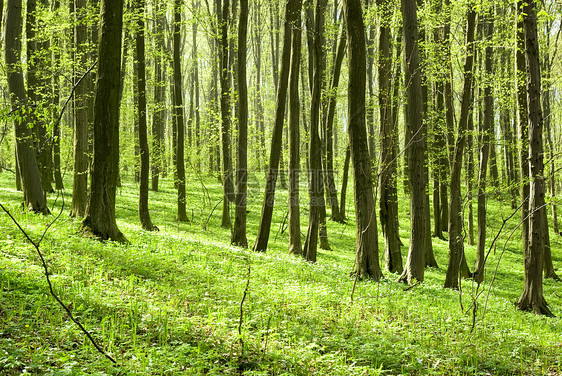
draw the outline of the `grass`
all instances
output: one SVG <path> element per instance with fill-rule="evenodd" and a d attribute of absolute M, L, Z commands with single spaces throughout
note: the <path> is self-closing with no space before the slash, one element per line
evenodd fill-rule
<path fill-rule="evenodd" d="M 562 299 L 560 284 L 546 279 L 543 292 L 556 318 L 539 317 L 515 310 L 514 303 L 523 289 L 523 262 L 518 230 L 508 242 L 509 233 L 517 224 L 518 216 L 509 222 L 488 262 L 484 294 L 478 299 L 474 331 L 471 305 L 477 285 L 465 279 L 461 292 L 443 289 L 448 250 L 446 241 L 432 240 L 440 269 L 426 269 L 426 282 L 407 290 L 405 285 L 395 282 L 398 276 L 385 272 L 386 278 L 379 283 L 358 281 L 352 302 L 349 297 L 355 280 L 349 275 L 354 261 L 355 227 L 352 219 L 346 224 L 328 223 L 332 251 L 320 251 L 317 264 L 310 264 L 287 254 L 288 233 L 283 230 L 287 191 L 278 191 L 268 251 L 262 255 L 229 245 L 231 231 L 220 228 L 221 205 L 210 215 L 223 194 L 216 178 L 189 175 L 187 208 L 191 223 L 174 222 L 176 195 L 170 179 L 164 179 L 160 193 L 150 192 L 151 215 L 160 232 L 150 233 L 140 229 L 137 216 L 137 185 L 126 178 L 117 195 L 118 225 L 131 244 L 102 243 L 79 235 L 80 221 L 68 217 L 69 192 L 64 192 L 65 211 L 48 232 L 40 246 L 47 259 L 56 291 L 105 349 L 119 361 L 116 367 L 98 353 L 50 296 L 37 255 L 7 216 L 0 212 L 0 374 L 95 375 L 127 374 L 150 375 L 208 374 L 287 375 L 465 375 L 553 375 L 562 373 Z M 13 190 L 13 174 L 0 173 L 0 199 L 35 240 L 39 238 L 52 218 L 21 212 L 21 193 Z M 248 236 L 251 245 L 256 234 L 260 212 L 262 179 L 254 175 L 249 197 Z M 488 237 L 492 240 L 509 211 L 507 200 L 488 203 Z M 404 259 L 408 250 L 409 224 L 407 200 L 400 199 L 400 220 Z M 552 234 L 552 245 L 555 267 L 560 265 L 562 240 Z M 243 306 L 242 349 L 238 330 L 241 300 L 249 277 L 249 291 Z M 62 200 L 48 199 L 54 214 L 60 211 Z M 307 206 L 302 202 L 302 233 L 306 233 Z M 475 264 L 474 247 L 467 246 L 469 265 Z M 351 192 L 348 197 L 348 217 L 353 218 Z M 490 287 L 490 279 L 498 263 L 496 280 Z"/>

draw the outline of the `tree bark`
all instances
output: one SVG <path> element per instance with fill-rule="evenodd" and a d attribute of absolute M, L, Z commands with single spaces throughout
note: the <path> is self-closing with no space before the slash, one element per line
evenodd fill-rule
<path fill-rule="evenodd" d="M 289 225 L 289 253 L 296 255 L 302 255 L 302 246 L 300 230 L 300 202 L 299 185 L 300 163 L 300 109 L 299 84 L 301 57 L 302 35 L 300 27 L 302 23 L 300 11 L 302 7 L 302 0 L 297 0 L 295 26 L 292 31 L 292 52 L 290 72 L 289 93 L 289 181 L 289 190 L 288 194 L 289 198 L 289 211 L 288 215 Z"/>
<path fill-rule="evenodd" d="M 235 202 L 236 206 L 235 215 L 235 219 L 231 242 L 236 245 L 247 248 L 248 244 L 246 234 L 246 215 L 247 193 L 247 152 L 248 118 L 248 98 L 246 76 L 246 57 L 248 18 L 248 0 L 240 0 L 240 17 L 238 27 L 238 72 L 237 76 L 238 82 L 238 101 L 238 152 L 237 159 L 238 167 L 236 173 L 236 193 Z"/>
<path fill-rule="evenodd" d="M 142 228 L 148 231 L 153 231 L 157 229 L 153 224 L 151 220 L 148 204 L 149 176 L 150 171 L 149 160 L 149 155 L 146 104 L 146 70 L 145 47 L 145 34 L 144 30 L 145 26 L 144 18 L 145 4 L 145 0 L 136 0 L 135 6 L 137 19 L 136 40 L 136 59 L 138 66 L 136 82 L 138 97 L 137 109 L 138 125 L 139 154 L 140 158 L 139 191 L 139 217 Z"/>
<path fill-rule="evenodd" d="M 371 163 L 368 150 L 368 142 L 366 120 L 366 52 L 365 29 L 363 21 L 363 14 L 360 0 L 345 0 L 344 5 L 344 13 L 347 30 L 348 42 L 349 74 L 348 101 L 348 116 L 349 122 L 348 131 L 352 162 L 354 169 L 356 224 L 356 254 L 354 274 L 362 278 L 367 277 L 377 281 L 383 277 L 379 264 L 378 244 L 375 215 L 375 204 L 371 171 Z"/>
<path fill-rule="evenodd" d="M 152 120 L 152 164 L 151 189 L 156 192 L 159 190 L 159 178 L 162 173 L 165 158 L 164 151 L 165 140 L 164 136 L 165 118 L 165 81 L 162 67 L 165 50 L 164 35 L 164 15 L 161 3 L 157 2 L 155 6 L 155 45 L 154 68 L 154 108 Z"/>
<path fill-rule="evenodd" d="M 10 95 L 10 99 L 13 112 L 21 116 L 21 121 L 14 120 L 17 159 L 24 196 L 24 202 L 27 208 L 38 213 L 49 214 L 43 190 L 41 184 L 40 174 L 33 146 L 32 133 L 28 125 L 30 120 L 27 107 L 27 99 L 25 91 L 23 74 L 21 65 L 22 37 L 22 0 L 8 0 L 6 8 L 5 39 L 5 48 L 4 52 L 7 74 L 8 91 Z"/>
<path fill-rule="evenodd" d="M 340 213 L 343 219 L 346 220 L 346 203 L 347 189 L 349 174 L 349 169 L 351 156 L 349 144 L 346 149 L 343 172 L 342 175 L 342 184 L 340 198 Z"/>
<path fill-rule="evenodd" d="M 426 198 L 427 182 L 427 176 L 425 172 L 425 167 L 427 156 L 426 136 L 427 132 L 425 123 L 422 116 L 423 110 L 423 101 L 418 50 L 418 32 L 417 9 L 416 0 L 402 0 L 401 5 L 403 20 L 405 70 L 405 80 L 407 84 L 407 111 L 405 115 L 408 136 L 407 141 L 409 146 L 406 151 L 408 164 L 408 176 L 410 196 L 410 219 L 411 225 L 410 246 L 405 268 L 398 281 L 408 283 L 423 282 L 424 276 L 425 259 L 428 245 L 430 241 L 426 237 L 431 234 L 427 231 L 430 225 L 427 221 L 426 213 L 429 209 L 429 203 Z"/>
<path fill-rule="evenodd" d="M 474 278 L 478 283 L 482 283 L 484 277 L 485 257 L 486 235 L 486 218 L 487 214 L 486 207 L 486 184 L 488 165 L 490 150 L 490 136 L 493 131 L 493 126 L 494 106 L 492 92 L 492 82 L 486 79 L 483 93 L 484 97 L 484 115 L 481 132 L 482 134 L 481 139 L 478 181 L 477 218 L 478 229 L 477 248 L 477 260 L 474 274 Z M 485 74 L 489 76 L 493 75 L 493 47 L 488 43 L 485 50 Z M 493 19 L 489 18 L 486 22 L 485 29 L 485 36 L 487 43 L 491 42 L 494 26 Z"/>
<path fill-rule="evenodd" d="M 553 316 L 543 295 L 543 264 L 545 248 L 545 233 L 548 229 L 546 223 L 544 167 L 543 144 L 542 140 L 543 122 L 541 104 L 541 78 L 539 58 L 539 44 L 537 32 L 537 18 L 534 1 L 530 1 L 523 6 L 523 23 L 525 34 L 525 49 L 527 80 L 527 92 L 529 140 L 530 187 L 529 208 L 529 247 L 525 255 L 525 274 L 524 291 L 516 303 L 518 310 L 531 311 L 536 314 Z"/>
<path fill-rule="evenodd" d="M 103 240 L 126 241 L 125 237 L 118 228 L 115 217 L 115 202 L 117 181 L 119 172 L 119 103 L 123 2 L 122 0 L 102 0 L 100 8 L 100 24 L 98 62 L 98 70 L 96 82 L 94 122 L 94 144 L 88 204 L 85 217 L 82 223 L 83 230 Z"/>
<path fill-rule="evenodd" d="M 234 201 L 234 191 L 232 169 L 232 163 L 230 145 L 230 93 L 229 66 L 229 55 L 228 32 L 230 0 L 222 0 L 222 9 L 218 14 L 219 18 L 218 20 L 220 35 L 219 43 L 220 77 L 221 96 L 220 100 L 221 118 L 221 139 L 222 161 L 223 203 L 222 221 L 221 226 L 228 229 L 232 226 L 230 217 L 229 202 Z"/>
<path fill-rule="evenodd" d="M 468 277 L 464 266 L 466 262 L 464 255 L 464 240 L 462 230 L 463 221 L 462 214 L 461 175 L 463 157 L 467 135 L 467 130 L 472 100 L 473 67 L 474 55 L 474 41 L 476 14 L 475 10 L 470 7 L 467 13 L 467 32 L 466 36 L 467 54 L 464 66 L 464 77 L 463 92 L 458 129 L 451 167 L 449 218 L 449 260 L 444 287 L 447 288 L 457 289 L 459 285 L 459 276 Z"/>
<path fill-rule="evenodd" d="M 402 244 L 399 237 L 396 177 L 397 169 L 397 146 L 395 142 L 397 130 L 392 118 L 392 84 L 391 80 L 392 66 L 391 37 L 390 32 L 391 14 L 390 4 L 379 0 L 379 6 L 383 7 L 381 23 L 379 27 L 379 52 L 378 79 L 379 89 L 378 93 L 380 116 L 380 137 L 379 178 L 378 182 L 380 194 L 379 205 L 381 226 L 385 242 L 384 254 L 387 269 L 391 272 L 403 273 L 403 264 L 400 248 Z"/>
<path fill-rule="evenodd" d="M 278 170 L 282 144 L 282 139 L 288 84 L 290 64 L 291 42 L 292 29 L 297 17 L 298 4 L 298 0 L 287 0 L 286 5 L 282 53 L 279 80 L 277 90 L 276 102 L 269 163 L 266 179 L 266 183 L 259 227 L 255 245 L 253 251 L 266 252 L 270 232 L 275 195 L 275 185 L 277 180 Z"/>
<path fill-rule="evenodd" d="M 177 178 L 178 199 L 177 203 L 178 209 L 176 220 L 184 222 L 188 221 L 186 210 L 186 192 L 184 152 L 185 131 L 183 99 L 180 47 L 181 39 L 180 31 L 181 17 L 181 0 L 176 0 L 174 5 L 173 59 L 174 81 L 174 114 L 177 136 L 175 159 Z"/>

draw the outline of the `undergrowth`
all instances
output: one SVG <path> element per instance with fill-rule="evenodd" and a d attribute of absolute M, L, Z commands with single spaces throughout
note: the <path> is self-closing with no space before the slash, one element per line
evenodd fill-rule
<path fill-rule="evenodd" d="M 545 280 L 545 297 L 557 318 L 544 318 L 515 310 L 514 303 L 523 290 L 523 260 L 518 232 L 508 241 L 509 232 L 517 225 L 518 215 L 508 223 L 488 261 L 483 295 L 478 298 L 475 317 L 470 309 L 477 287 L 471 280 L 463 280 L 461 293 L 443 288 L 448 254 L 447 242 L 433 238 L 434 251 L 440 268 L 427 269 L 425 282 L 410 289 L 396 282 L 397 276 L 387 272 L 382 282 L 358 281 L 352 302 L 349 296 L 355 279 L 351 275 L 355 246 L 352 195 L 348 195 L 348 224 L 327 223 L 332 251 L 320 251 L 316 265 L 287 254 L 288 235 L 285 223 L 287 191 L 278 191 L 268 251 L 264 254 L 230 246 L 230 231 L 220 228 L 220 210 L 212 211 L 223 195 L 216 178 L 192 176 L 188 178 L 187 207 L 191 223 L 175 223 L 176 197 L 171 180 L 163 180 L 160 192 L 150 192 L 150 213 L 160 232 L 144 232 L 138 224 L 137 209 L 138 185 L 125 178 L 117 196 L 117 223 L 131 243 L 125 245 L 88 239 L 79 234 L 80 222 L 68 216 L 69 192 L 65 192 L 63 215 L 52 227 L 41 244 L 56 291 L 97 340 L 119 363 L 115 366 L 97 352 L 49 295 L 39 258 L 5 213 L 0 213 L 0 375 L 37 374 L 54 375 L 109 374 L 168 375 L 193 374 L 302 375 L 456 375 L 553 375 L 562 373 L 562 295 L 559 282 Z M 44 217 L 21 211 L 21 193 L 13 189 L 13 175 L 0 173 L 0 198 L 33 239 L 38 239 L 53 216 Z M 257 232 L 263 182 L 254 182 L 248 201 L 248 237 L 251 245 Z M 491 241 L 508 214 L 508 202 L 493 200 L 488 205 L 488 236 Z M 407 200 L 400 200 L 400 225 L 404 259 L 408 250 L 409 224 Z M 551 233 L 554 264 L 560 266 L 562 241 Z M 303 237 L 309 212 L 303 200 L 301 216 Z M 242 307 L 244 314 L 239 335 L 240 303 L 249 278 L 248 291 Z M 475 248 L 467 245 L 468 264 L 474 267 Z M 49 201 L 53 213 L 60 211 L 63 200 Z M 497 276 L 492 286 L 489 281 L 497 265 Z"/>

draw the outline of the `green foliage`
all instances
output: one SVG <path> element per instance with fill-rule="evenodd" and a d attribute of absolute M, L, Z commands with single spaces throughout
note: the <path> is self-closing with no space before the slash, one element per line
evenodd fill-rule
<path fill-rule="evenodd" d="M 161 231 L 153 234 L 140 229 L 136 212 L 137 186 L 126 178 L 117 196 L 117 222 L 132 244 L 101 243 L 78 235 L 79 222 L 63 214 L 41 243 L 58 294 L 121 366 L 114 367 L 90 345 L 49 296 L 37 255 L 4 213 L 0 215 L 0 374 L 13 375 L 24 373 L 56 375 L 113 374 L 166 375 L 189 374 L 305 375 L 460 374 L 546 374 L 560 371 L 561 318 L 546 319 L 514 310 L 513 304 L 523 288 L 523 264 L 518 233 L 508 239 L 518 220 L 511 221 L 489 260 L 485 285 L 487 291 L 495 266 L 499 263 L 496 279 L 489 293 L 478 299 L 477 321 L 473 332 L 470 308 L 476 284 L 464 280 L 460 304 L 459 293 L 442 288 L 445 275 L 444 269 L 428 269 L 425 282 L 409 290 L 394 281 L 398 276 L 390 274 L 380 284 L 359 280 L 352 303 L 349 296 L 354 280 L 349 275 L 353 262 L 355 224 L 328 223 L 333 252 L 320 251 L 318 264 L 310 264 L 286 254 L 287 233 L 282 231 L 284 210 L 276 210 L 268 253 L 259 254 L 229 246 L 230 232 L 220 228 L 220 213 L 210 211 L 222 196 L 222 188 L 213 178 L 189 177 L 187 187 L 187 208 L 192 220 L 191 224 L 175 222 L 175 192 L 170 179 L 164 179 L 160 193 L 150 192 L 152 218 Z M 21 194 L 9 188 L 14 177 L 0 173 L 0 197 L 34 240 L 39 238 L 51 218 L 22 212 L 18 202 Z M 241 360 L 238 329 L 240 302 L 246 283 L 248 258 L 251 265 L 249 294 L 244 304 L 243 340 L 245 357 Z M 555 314 L 561 316 L 562 298 L 554 281 L 545 281 L 545 296 Z M 490 238 L 500 226 L 506 202 L 489 202 Z M 260 199 L 250 199 L 248 229 L 250 241 L 257 231 Z M 434 238 L 434 248 L 439 265 L 447 265 L 447 243 Z M 553 237 L 554 264 L 560 264 L 560 239 Z M 407 248 L 408 221 L 402 220 L 401 236 Z M 400 200 L 401 218 L 407 218 L 407 200 Z M 474 262 L 474 248 L 467 247 L 469 266 Z M 55 213 L 61 204 L 61 199 L 49 202 Z M 277 197 L 281 209 L 287 193 L 283 191 Z M 487 299 L 486 316 L 481 316 Z M 65 193 L 66 205 L 71 198 Z"/>

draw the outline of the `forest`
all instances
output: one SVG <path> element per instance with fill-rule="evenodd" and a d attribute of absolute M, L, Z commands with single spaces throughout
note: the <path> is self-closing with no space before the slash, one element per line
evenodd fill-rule
<path fill-rule="evenodd" d="M 0 375 L 194 375 L 562 375 L 562 233 L 557 212 L 562 164 L 562 40 L 562 2 L 549 0 L 0 0 Z"/>

